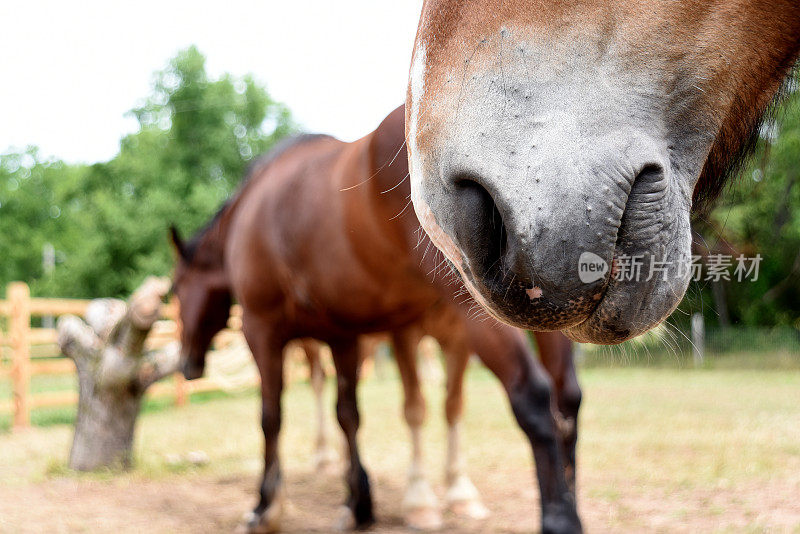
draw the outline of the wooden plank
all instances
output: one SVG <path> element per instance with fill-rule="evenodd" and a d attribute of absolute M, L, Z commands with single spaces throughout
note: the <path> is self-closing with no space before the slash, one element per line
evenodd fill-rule
<path fill-rule="evenodd" d="M 162 305 L 161 312 L 161 316 L 167 319 L 170 319 L 174 321 L 178 319 L 178 311 L 179 309 L 177 301 L 173 299 L 169 303 Z"/>
<path fill-rule="evenodd" d="M 30 300 L 30 307 L 31 315 L 37 316 L 48 315 L 56 316 L 70 314 L 81 316 L 85 315 L 87 307 L 91 301 L 87 300 L 69 299 L 34 298 Z"/>
<path fill-rule="evenodd" d="M 50 344 L 34 345 L 31 346 L 31 359 L 34 360 L 38 359 L 47 358 L 61 357 L 62 353 L 59 346 L 55 343 Z"/>
<path fill-rule="evenodd" d="M 32 345 L 57 344 L 57 332 L 55 329 L 35 328 L 30 329 L 29 342 Z"/>
<path fill-rule="evenodd" d="M 176 393 L 176 382 L 167 382 L 163 381 L 154 384 L 149 388 L 146 395 L 150 398 L 156 398 L 175 397 Z"/>
<path fill-rule="evenodd" d="M 174 385 L 175 404 L 179 407 L 186 405 L 189 399 L 187 384 L 188 382 L 184 377 L 182 373 L 178 372 L 173 375 Z"/>
<path fill-rule="evenodd" d="M 14 408 L 13 428 L 22 428 L 30 426 L 30 323 L 30 293 L 27 284 L 16 282 L 9 285 L 7 291 L 7 298 L 11 305 L 11 312 L 9 322 L 10 335 L 12 342 L 12 372 Z"/>
<path fill-rule="evenodd" d="M 214 391 L 223 391 L 222 387 L 211 379 L 198 379 L 187 383 L 190 393 L 198 393 Z M 237 390 L 242 388 L 255 386 L 259 384 L 259 380 L 255 378 L 236 388 Z"/>
<path fill-rule="evenodd" d="M 168 334 L 173 336 L 177 336 L 178 329 L 176 321 L 166 320 L 161 320 L 163 321 L 158 321 L 154 324 L 150 335 L 155 335 Z"/>
<path fill-rule="evenodd" d="M 162 306 L 161 315 L 163 317 L 175 321 L 179 320 L 179 306 L 178 301 L 174 300 Z M 232 318 L 242 318 L 242 309 L 240 305 L 233 305 L 231 308 L 230 314 Z"/>
<path fill-rule="evenodd" d="M 78 393 L 74 391 L 58 391 L 56 392 L 47 392 L 39 393 L 31 398 L 31 408 L 37 408 L 66 407 L 77 405 L 78 399 Z"/>
<path fill-rule="evenodd" d="M 71 375 L 75 373 L 75 365 L 73 361 L 65 358 L 65 359 L 52 360 L 40 362 L 40 361 L 32 360 L 31 367 L 32 376 L 41 375 Z"/>

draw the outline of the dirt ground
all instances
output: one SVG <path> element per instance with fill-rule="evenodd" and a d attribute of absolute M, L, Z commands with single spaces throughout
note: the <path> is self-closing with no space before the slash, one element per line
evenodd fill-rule
<path fill-rule="evenodd" d="M 634 371 L 592 370 L 583 374 L 586 398 L 580 450 L 579 509 L 587 532 L 800 532 L 800 376 L 777 373 L 757 373 L 638 370 Z M 260 462 L 256 399 L 251 395 L 143 416 L 137 444 L 137 468 L 129 474 L 75 475 L 62 465 L 71 435 L 67 426 L 39 427 L 23 433 L 0 435 L 0 532 L 232 532 L 245 511 L 254 504 Z M 469 472 L 492 513 L 487 520 L 476 522 L 445 515 L 445 532 L 530 532 L 538 530 L 539 511 L 528 448 L 514 426 L 497 385 L 480 374 L 469 381 L 469 413 L 465 422 L 465 447 Z M 310 468 L 312 404 L 308 388 L 297 386 L 285 398 L 286 419 L 282 447 L 290 507 L 284 522 L 285 532 L 329 532 L 345 492 L 341 477 L 316 475 Z M 372 477 L 378 521 L 372 532 L 404 532 L 401 510 L 408 445 L 398 418 L 399 394 L 396 383 L 374 381 L 361 390 L 364 419 L 362 442 L 366 464 Z M 444 429 L 435 409 L 428 432 L 430 477 L 439 496 L 444 493 L 441 477 Z M 166 462 L 166 456 L 199 449 L 209 455 L 210 464 L 200 467 Z M 428 388 L 433 406 L 441 400 L 437 388 Z"/>
<path fill-rule="evenodd" d="M 38 484 L 4 497 L 0 505 L 2 532 L 234 532 L 245 507 L 253 502 L 256 478 L 251 476 L 233 476 L 225 478 L 194 477 L 167 481 L 130 480 L 101 482 L 60 479 Z M 612 505 L 582 498 L 582 517 L 588 532 L 670 532 L 757 531 L 793 532 L 800 529 L 800 507 L 797 502 L 797 487 L 776 487 L 772 486 L 721 491 L 712 489 L 668 495 L 650 491 L 622 492 L 622 504 Z M 477 521 L 446 515 L 443 532 L 464 533 L 501 532 L 516 533 L 537 531 L 538 506 L 535 491 L 525 488 L 530 482 L 528 476 L 512 476 L 490 482 L 477 480 L 492 514 L 487 520 Z M 344 494 L 340 479 L 321 479 L 311 473 L 288 475 L 290 503 L 284 526 L 284 532 L 329 532 Z M 375 492 L 379 523 L 370 531 L 378 533 L 406 533 L 399 504 L 403 488 L 395 478 L 378 477 Z"/>

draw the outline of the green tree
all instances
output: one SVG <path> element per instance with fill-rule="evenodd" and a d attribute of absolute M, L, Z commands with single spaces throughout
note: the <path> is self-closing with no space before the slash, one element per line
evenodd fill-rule
<path fill-rule="evenodd" d="M 54 160 L 43 160 L 33 146 L 24 150 L 0 155 L 0 284 L 15 280 L 28 280 L 43 284 L 46 280 L 43 265 L 43 250 L 46 244 L 55 245 L 76 237 L 70 234 L 71 227 L 66 222 L 65 212 L 70 208 L 64 204 L 64 193 L 80 181 L 85 169 L 80 166 L 71 167 Z"/>
<path fill-rule="evenodd" d="M 760 254 L 762 258 L 757 281 L 740 282 L 733 280 L 724 286 L 726 311 L 732 322 L 756 326 L 792 325 L 800 329 L 800 91 L 794 90 L 784 101 L 774 123 L 768 123 L 778 135 L 769 142 L 762 139 L 750 166 L 724 195 L 708 218 L 696 225 L 712 248 L 723 239 L 734 249 L 750 257 Z M 690 295 L 688 309 L 704 309 L 711 320 L 716 321 L 719 312 L 706 283 L 700 283 Z"/>
<path fill-rule="evenodd" d="M 131 112 L 140 125 L 138 131 L 122 139 L 118 155 L 108 162 L 87 166 L 71 167 L 57 161 L 40 161 L 34 149 L 0 156 L 0 284 L 16 279 L 29 281 L 35 293 L 76 297 L 119 296 L 129 294 L 148 274 L 167 275 L 174 261 L 167 239 L 167 228 L 173 223 L 187 233 L 201 227 L 239 183 L 250 160 L 296 129 L 287 107 L 271 99 L 265 89 L 248 76 L 240 78 L 228 75 L 212 80 L 205 70 L 205 58 L 194 46 L 176 55 L 164 70 L 155 75 L 152 94 L 142 104 Z M 53 276 L 45 276 L 42 269 L 42 247 L 46 241 L 55 245 L 59 262 Z"/>

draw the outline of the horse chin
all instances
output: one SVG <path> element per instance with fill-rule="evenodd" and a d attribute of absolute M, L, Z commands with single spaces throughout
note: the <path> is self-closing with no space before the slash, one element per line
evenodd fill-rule
<path fill-rule="evenodd" d="M 598 306 L 586 320 L 575 326 L 564 330 L 564 334 L 575 342 L 611 345 L 619 344 L 645 333 L 658 326 L 672 314 L 680 303 L 690 281 L 690 276 L 681 277 L 677 276 L 670 281 L 660 280 L 645 284 L 634 284 L 629 287 L 612 280 L 609 285 L 603 298 Z"/>
<path fill-rule="evenodd" d="M 552 331 L 559 330 L 575 342 L 611 345 L 618 344 L 645 333 L 661 324 L 679 305 L 688 287 L 691 272 L 686 268 L 683 273 L 678 262 L 671 264 L 663 277 L 644 277 L 640 280 L 623 281 L 619 278 L 608 275 L 605 279 L 597 281 L 590 298 L 572 297 L 548 287 L 531 287 L 513 282 L 507 283 L 485 276 L 476 276 L 464 261 L 460 270 L 465 287 L 487 313 L 498 320 L 520 328 L 536 331 Z M 679 256 L 678 249 L 672 251 L 673 255 Z"/>

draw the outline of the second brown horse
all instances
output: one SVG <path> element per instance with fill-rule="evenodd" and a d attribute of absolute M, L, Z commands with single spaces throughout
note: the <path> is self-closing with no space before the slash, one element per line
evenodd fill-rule
<path fill-rule="evenodd" d="M 575 424 L 557 427 L 552 400 L 563 418 L 575 422 L 580 399 L 569 347 L 558 334 L 540 335 L 539 343 L 553 343 L 543 351 L 552 382 L 531 352 L 523 333 L 487 318 L 476 319 L 455 278 L 437 273 L 445 267 L 422 232 L 410 206 L 402 107 L 391 114 L 375 132 L 354 143 L 344 143 L 326 136 L 303 136 L 281 146 L 255 165 L 243 187 L 219 213 L 210 226 L 187 245 L 175 240 L 184 263 L 223 270 L 231 289 L 218 292 L 220 310 L 230 303 L 230 290 L 243 307 L 243 330 L 258 365 L 262 382 L 262 425 L 265 437 L 265 467 L 260 499 L 249 525 L 252 532 L 274 529 L 279 515 L 281 476 L 277 452 L 277 440 L 281 421 L 280 398 L 283 385 L 283 346 L 292 339 L 310 337 L 325 341 L 331 346 L 338 382 L 337 417 L 348 441 L 349 459 L 347 512 L 353 526 L 366 526 L 374 520 L 369 480 L 360 459 L 356 437 L 359 421 L 356 399 L 358 356 L 357 339 L 362 334 L 382 331 L 403 332 L 426 317 L 445 316 L 452 331 L 461 333 L 464 356 L 474 350 L 506 388 L 515 417 L 532 444 L 541 494 L 543 530 L 548 532 L 580 530 L 574 499 Z M 210 256 L 201 244 L 209 239 L 224 242 L 222 250 Z M 182 310 L 191 308 L 191 297 L 177 290 Z M 399 352 L 408 341 L 395 334 Z M 463 370 L 447 373 L 460 383 Z M 176 288 L 183 274 L 180 268 L 176 275 Z"/>

